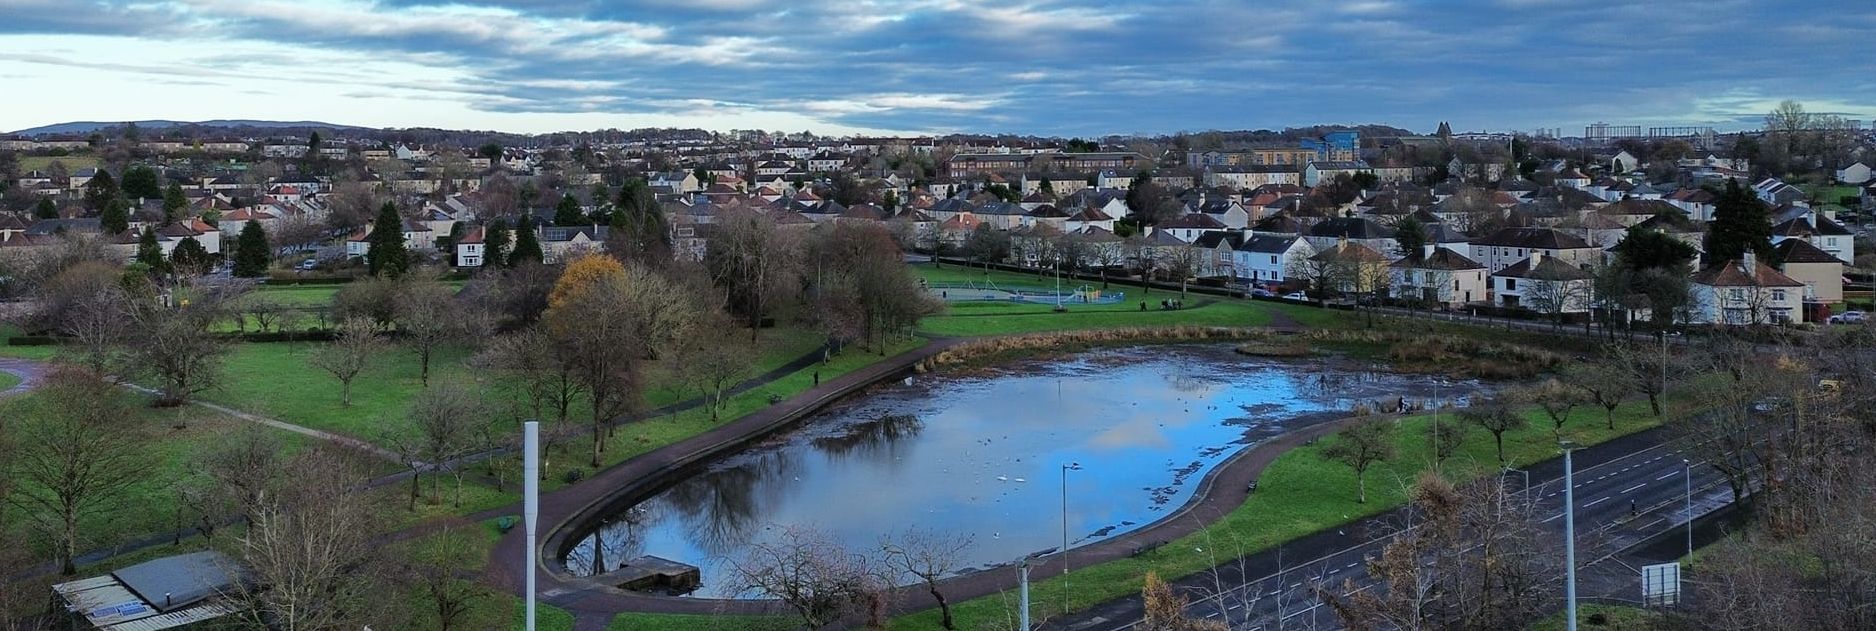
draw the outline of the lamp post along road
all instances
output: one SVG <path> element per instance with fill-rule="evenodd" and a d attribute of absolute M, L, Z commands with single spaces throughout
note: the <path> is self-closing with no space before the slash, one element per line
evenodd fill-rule
<path fill-rule="evenodd" d="M 1568 441 L 1561 441 L 1559 446 L 1563 449 L 1565 474 L 1564 497 L 1565 501 L 1564 514 L 1565 527 L 1566 581 L 1566 631 L 1577 631 L 1576 565 L 1575 556 L 1574 529 L 1573 467 L 1572 454 L 1574 445 Z"/>
<path fill-rule="evenodd" d="M 538 421 L 530 420 L 524 423 L 524 519 L 526 552 L 524 569 L 526 593 L 524 623 L 524 631 L 536 631 L 536 604 L 537 524 L 539 508 L 539 492 L 538 487 L 540 466 L 539 453 Z M 595 544 L 598 553 L 598 541 L 596 537 Z"/>
<path fill-rule="evenodd" d="M 1078 471 L 1083 469 L 1078 462 L 1072 462 L 1061 466 L 1061 503 L 1062 545 L 1061 552 L 1064 599 L 1064 612 L 1068 610 L 1069 598 L 1069 590 L 1067 576 L 1070 568 L 1069 557 L 1069 528 L 1068 524 L 1066 475 L 1070 470 Z"/>
<path fill-rule="evenodd" d="M 1690 557 L 1693 551 L 1693 514 L 1691 508 L 1691 462 L 1687 459 L 1683 459 L 1684 469 L 1683 473 L 1685 489 L 1684 512 L 1684 517 L 1686 521 L 1685 528 L 1686 554 Z"/>

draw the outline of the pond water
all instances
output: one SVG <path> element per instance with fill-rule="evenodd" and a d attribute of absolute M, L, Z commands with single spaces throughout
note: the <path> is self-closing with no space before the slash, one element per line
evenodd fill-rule
<path fill-rule="evenodd" d="M 913 528 L 972 539 L 960 566 L 973 569 L 999 565 L 1062 546 L 1064 501 L 1070 548 L 1131 531 L 1177 510 L 1211 468 L 1250 444 L 1305 425 L 1336 417 L 1357 403 L 1432 398 L 1434 377 L 1388 373 L 1333 358 L 1279 360 L 1241 357 L 1222 344 L 1101 349 L 1064 358 L 1018 361 L 987 370 L 921 376 L 868 390 L 812 418 L 792 432 L 728 457 L 610 520 L 598 533 L 606 569 L 645 554 L 699 566 L 704 584 L 695 596 L 742 597 L 727 585 L 732 564 L 752 541 L 772 541 L 789 527 L 814 528 L 851 550 L 875 550 L 880 537 Z M 592 574 L 593 535 L 564 560 L 575 574 Z M 1474 382 L 1446 380 L 1438 387 L 1441 399 L 1458 402 L 1481 386 Z"/>

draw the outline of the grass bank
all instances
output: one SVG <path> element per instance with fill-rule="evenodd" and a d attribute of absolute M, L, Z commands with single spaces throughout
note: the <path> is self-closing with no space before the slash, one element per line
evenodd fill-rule
<path fill-rule="evenodd" d="M 1399 455 L 1394 459 L 1374 466 L 1368 473 L 1368 503 L 1356 503 L 1356 479 L 1349 467 L 1324 456 L 1323 451 L 1334 439 L 1323 439 L 1280 456 L 1260 475 L 1258 491 L 1231 513 L 1198 531 L 1139 556 L 1075 570 L 1066 577 L 1051 577 L 1032 584 L 1032 592 L 1043 594 L 1068 594 L 1069 612 L 1138 592 L 1148 570 L 1167 577 L 1186 576 L 1239 556 L 1265 550 L 1294 538 L 1399 507 L 1405 503 L 1407 489 L 1418 472 L 1430 466 L 1433 458 L 1424 436 L 1433 416 L 1421 415 L 1399 419 L 1394 433 Z M 1563 434 L 1579 444 L 1591 445 L 1658 425 L 1645 402 L 1633 402 L 1618 408 L 1616 430 L 1605 427 L 1601 410 L 1579 409 L 1572 413 Z M 1529 427 L 1504 436 L 1507 460 L 1520 467 L 1556 456 L 1556 436 L 1538 410 L 1528 410 Z M 1475 428 L 1468 432 L 1463 448 L 1443 465 L 1447 476 L 1457 479 L 1467 479 L 1499 470 L 1491 435 Z M 960 603 L 953 608 L 962 629 L 1015 618 L 1013 594 L 997 594 Z M 895 619 L 893 629 L 920 631 L 939 628 L 937 611 L 927 611 Z M 1035 600 L 1032 613 L 1043 618 L 1062 614 L 1062 599 L 1057 596 Z M 1458 422 L 1454 415 L 1441 414 L 1441 423 Z"/>
<path fill-rule="evenodd" d="M 924 319 L 920 331 L 947 336 L 978 336 L 1057 331 L 1136 327 L 1195 326 L 1257 327 L 1274 325 L 1280 318 L 1309 327 L 1341 326 L 1348 313 L 1299 305 L 1188 293 L 1183 310 L 1163 310 L 1158 307 L 1160 300 L 1179 296 L 1177 291 L 1158 290 L 1146 293 L 1142 288 L 1113 281 L 1107 292 L 1126 292 L 1127 301 L 1114 305 L 1067 305 L 1067 312 L 1054 312 L 1054 305 L 1003 301 L 952 301 L 946 313 Z M 1020 288 L 1054 288 L 1054 276 L 1040 279 L 1033 275 L 965 268 L 954 265 L 935 267 L 929 264 L 912 265 L 915 274 L 929 282 L 953 284 L 971 283 Z M 1063 281 L 1065 289 L 1085 284 L 1098 287 L 1099 281 Z M 1140 302 L 1147 303 L 1147 310 L 1141 311 Z"/>

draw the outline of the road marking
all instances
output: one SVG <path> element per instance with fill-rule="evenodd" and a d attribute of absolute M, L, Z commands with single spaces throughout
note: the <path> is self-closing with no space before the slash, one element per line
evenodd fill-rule
<path fill-rule="evenodd" d="M 1644 482 L 1633 486 L 1620 492 L 1620 494 L 1626 494 L 1643 487 L 1647 484 Z"/>
<path fill-rule="evenodd" d="M 1227 607 L 1227 611 L 1234 611 L 1242 607 L 1242 604 L 1234 604 Z"/>
<path fill-rule="evenodd" d="M 1680 472 L 1671 472 L 1655 479 L 1658 481 L 1663 480 L 1680 475 Z"/>
<path fill-rule="evenodd" d="M 1605 496 L 1603 497 L 1592 501 L 1584 505 L 1584 509 L 1590 507 L 1607 500 L 1612 496 Z"/>

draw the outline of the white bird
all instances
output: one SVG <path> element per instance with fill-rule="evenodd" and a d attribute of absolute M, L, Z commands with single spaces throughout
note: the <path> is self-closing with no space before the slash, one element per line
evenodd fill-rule
<path fill-rule="evenodd" d="M 1023 483 L 1027 481 L 1023 478 L 1015 478 L 1014 481 L 1019 483 Z"/>
<path fill-rule="evenodd" d="M 997 476 L 996 480 L 1001 481 L 1007 481 L 1010 479 L 1006 476 Z"/>

